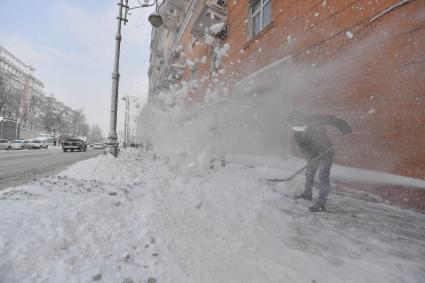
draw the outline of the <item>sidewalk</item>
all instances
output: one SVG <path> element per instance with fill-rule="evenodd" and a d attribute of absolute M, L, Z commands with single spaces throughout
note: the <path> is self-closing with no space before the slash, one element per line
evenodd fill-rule
<path fill-rule="evenodd" d="M 331 170 L 331 182 L 334 189 L 339 191 L 343 188 L 349 188 L 374 194 L 381 197 L 383 201 L 390 203 L 403 208 L 410 208 L 425 212 L 425 180 L 417 179 L 374 171 L 347 167 L 334 164 Z M 281 178 L 289 176 L 295 171 L 305 165 L 306 161 L 301 159 L 292 157 L 287 159 L 273 157 L 242 155 L 229 155 L 226 159 L 239 164 L 254 165 L 259 168 L 266 168 L 263 171 L 258 173 L 265 178 Z M 298 178 L 303 178 L 303 172 Z"/>
<path fill-rule="evenodd" d="M 371 196 L 365 199 L 363 194 L 345 189 L 329 197 L 329 213 L 309 213 L 307 201 L 293 201 L 293 195 L 301 190 L 304 179 L 298 178 L 288 183 L 270 184 L 259 181 L 264 175 L 275 174 L 264 167 L 233 163 L 223 169 L 187 174 L 169 169 L 167 159 L 154 159 L 149 153 L 123 149 L 118 159 L 103 156 L 80 162 L 58 175 L 23 186 L 0 192 L 0 213 L 3 219 L 0 223 L 0 282 L 130 282 L 180 282 L 421 282 L 425 276 L 425 214 L 390 206 Z M 287 163 L 288 170 L 296 165 Z"/>

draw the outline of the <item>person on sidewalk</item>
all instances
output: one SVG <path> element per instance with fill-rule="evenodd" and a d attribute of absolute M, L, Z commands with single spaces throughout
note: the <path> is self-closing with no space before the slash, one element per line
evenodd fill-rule
<path fill-rule="evenodd" d="M 305 173 L 306 182 L 305 183 L 305 188 L 303 193 L 295 196 L 296 199 L 303 199 L 312 201 L 312 189 L 314 185 L 314 176 L 319 169 L 319 179 L 320 183 L 319 190 L 319 199 L 308 209 L 313 212 L 324 211 L 330 185 L 330 171 L 335 153 L 332 143 L 326 131 L 325 126 L 329 125 L 337 128 L 344 134 L 352 133 L 351 128 L 346 121 L 339 117 L 332 115 L 306 115 L 299 111 L 293 111 L 287 116 L 287 121 L 291 124 L 295 143 L 306 159 L 308 163 Z"/>

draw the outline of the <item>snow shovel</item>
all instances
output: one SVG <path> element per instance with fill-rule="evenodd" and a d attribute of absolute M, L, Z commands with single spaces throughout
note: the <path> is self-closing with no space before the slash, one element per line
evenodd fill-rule
<path fill-rule="evenodd" d="M 333 149 L 333 147 L 331 146 L 324 151 L 318 156 L 309 162 L 303 167 L 291 175 L 289 177 L 280 179 L 276 178 L 272 179 L 265 179 L 266 181 L 275 182 L 286 182 L 291 180 L 306 169 L 310 164 L 315 162 L 317 161 L 326 155 L 329 151 Z"/>

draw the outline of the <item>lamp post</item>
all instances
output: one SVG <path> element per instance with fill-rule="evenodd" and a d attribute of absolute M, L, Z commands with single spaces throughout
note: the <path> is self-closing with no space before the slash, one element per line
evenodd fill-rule
<path fill-rule="evenodd" d="M 158 5 L 157 0 L 154 0 L 152 4 L 149 0 L 143 0 L 143 4 L 138 0 L 140 5 L 135 7 L 128 7 L 128 0 L 121 0 L 118 4 L 119 7 L 118 12 L 118 18 L 117 16 L 118 23 L 117 32 L 115 38 L 116 42 L 114 62 L 114 67 L 112 75 L 111 109 L 110 122 L 110 128 L 108 136 L 108 141 L 107 145 L 111 154 L 116 157 L 118 154 L 118 137 L 116 129 L 117 129 L 117 110 L 118 102 L 119 80 L 120 76 L 119 71 L 119 58 L 120 54 L 121 32 L 121 23 L 124 22 L 124 26 L 128 22 L 127 17 L 129 10 L 151 6 L 156 5 L 156 12 L 150 15 L 148 19 L 151 24 L 155 29 L 162 25 L 163 21 L 161 17 L 158 12 Z"/>
<path fill-rule="evenodd" d="M 137 97 L 128 95 L 121 98 L 123 99 L 121 100 L 125 101 L 125 112 L 124 131 L 124 147 L 125 149 L 128 144 L 130 139 L 130 113 L 129 107 L 130 109 L 130 103 L 136 103 L 136 107 L 138 110 L 139 106 L 139 101 Z"/>
<path fill-rule="evenodd" d="M 2 117 L 0 116 L 1 127 L 0 134 L 0 139 L 4 138 L 3 137 L 3 133 L 4 123 L 4 117 Z"/>
<path fill-rule="evenodd" d="M 16 119 L 16 126 L 15 137 L 16 141 L 19 137 L 19 124 L 20 122 L 17 116 Z"/>
<path fill-rule="evenodd" d="M 3 137 L 4 120 L 5 108 L 2 104 L 0 107 L 0 111 L 2 111 L 3 112 L 1 116 L 0 117 L 1 126 L 0 133 L 0 139 L 4 138 Z"/>

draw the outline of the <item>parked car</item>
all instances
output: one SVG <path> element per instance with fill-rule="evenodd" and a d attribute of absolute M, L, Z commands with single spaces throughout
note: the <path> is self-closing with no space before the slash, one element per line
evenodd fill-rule
<path fill-rule="evenodd" d="M 0 150 L 11 150 L 12 148 L 11 144 L 8 140 L 4 139 L 0 139 Z"/>
<path fill-rule="evenodd" d="M 32 140 L 24 140 L 23 144 L 22 145 L 22 149 L 33 149 L 34 147 Z"/>
<path fill-rule="evenodd" d="M 32 145 L 32 149 L 40 149 L 42 147 L 42 143 L 41 140 L 33 139 L 32 141 L 31 139 Z"/>
<path fill-rule="evenodd" d="M 25 140 L 19 139 L 20 140 L 15 140 L 11 143 L 12 149 L 17 150 L 23 149 L 23 145 Z"/>
<path fill-rule="evenodd" d="M 104 149 L 105 147 L 103 143 L 94 143 L 93 148 L 94 149 Z"/>
<path fill-rule="evenodd" d="M 62 147 L 64 152 L 67 152 L 69 149 L 72 153 L 75 150 L 82 151 L 86 151 L 87 149 L 87 145 L 83 139 L 78 137 L 66 137 L 62 142 Z"/>
<path fill-rule="evenodd" d="M 38 148 L 42 148 L 46 149 L 48 148 L 48 144 L 46 140 L 44 139 L 34 139 L 33 142 L 34 143 L 40 147 Z"/>

